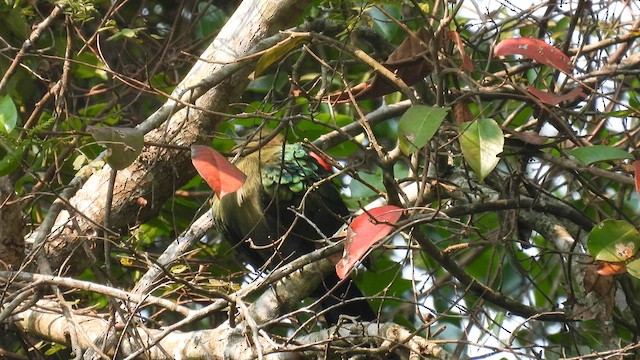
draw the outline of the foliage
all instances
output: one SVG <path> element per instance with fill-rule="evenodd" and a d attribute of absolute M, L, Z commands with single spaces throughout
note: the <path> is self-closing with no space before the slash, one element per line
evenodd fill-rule
<path fill-rule="evenodd" d="M 61 312 L 60 298 L 75 305 L 64 309 L 110 317 L 116 322 L 161 331 L 178 322 L 183 332 L 211 329 L 246 318 L 245 304 L 255 303 L 277 281 L 250 268 L 214 230 L 196 228 L 213 195 L 191 164 L 190 148 L 199 171 L 205 156 L 229 169 L 257 131 L 284 133 L 289 142 L 304 142 L 333 167 L 334 176 L 351 211 L 402 209 L 375 225 L 366 213 L 351 218 L 352 227 L 334 238 L 359 244 L 340 275 L 351 275 L 379 313 L 379 321 L 397 323 L 420 338 L 439 341 L 436 345 L 452 357 L 543 358 L 638 355 L 635 344 L 640 334 L 640 310 L 635 299 L 640 282 L 639 235 L 640 194 L 637 154 L 640 80 L 637 75 L 640 32 L 631 21 L 640 15 L 636 2 L 550 2 L 530 10 L 515 2 L 489 10 L 479 1 L 438 1 L 422 4 L 412 1 L 315 1 L 287 28 L 269 29 L 270 37 L 250 54 L 233 54 L 238 60 L 215 63 L 221 70 L 238 65 L 224 81 L 247 88 L 217 98 L 227 102 L 219 109 L 201 99 L 213 80 L 189 78 L 189 71 L 240 5 L 240 1 L 125 2 L 117 6 L 101 1 L 0 2 L 0 36 L 5 47 L 0 63 L 0 222 L 15 203 L 26 224 L 0 223 L 0 248 L 26 249 L 17 262 L 1 257 L 0 318 L 8 331 L 0 337 L 0 350 L 25 356 L 34 351 L 44 358 L 66 358 L 76 351 L 71 340 L 54 343 L 10 326 L 23 311 L 39 308 L 35 294 L 46 294 L 57 304 L 46 307 Z M 292 347 L 303 336 L 325 326 L 308 299 L 304 308 L 247 327 L 287 351 L 318 351 Z M 144 294 L 173 303 L 145 303 L 127 313 L 117 291 L 134 294 L 145 275 L 156 267 L 172 248 L 188 243 Z M 202 176 L 224 195 L 243 185 L 242 173 L 236 182 Z M 38 281 L 4 271 L 9 268 L 27 274 L 58 276 L 76 283 Z M 108 196 L 103 207 L 75 195 L 78 188 Z M 327 341 L 326 354 L 358 353 L 358 346 L 348 349 Z M 202 112 L 208 115 L 195 130 L 180 122 Z M 144 128 L 170 103 L 179 104 L 151 129 Z M 73 215 L 53 226 L 49 215 L 61 208 Z M 184 314 L 213 304 L 218 307 L 195 319 Z M 97 181 L 105 163 L 113 177 Z M 39 254 L 45 254 L 51 266 L 47 274 Z M 25 238 L 26 244 L 7 246 L 6 241 Z M 383 349 L 365 352 L 385 359 Z M 87 284 L 103 285 L 111 290 L 97 290 Z M 36 245 L 40 231 L 49 236 Z M 32 298 L 26 309 L 16 305 Z M 4 234 L 14 227 L 20 236 Z"/>

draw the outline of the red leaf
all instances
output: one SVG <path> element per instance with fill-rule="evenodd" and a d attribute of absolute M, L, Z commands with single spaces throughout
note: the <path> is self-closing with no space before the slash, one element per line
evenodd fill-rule
<path fill-rule="evenodd" d="M 569 74 L 571 74 L 572 64 L 568 56 L 556 48 L 538 39 L 530 38 L 512 38 L 501 41 L 494 49 L 494 56 L 501 56 L 517 54 L 525 56 L 535 60 L 542 64 L 549 66 Z"/>
<path fill-rule="evenodd" d="M 404 211 L 400 208 L 392 205 L 387 205 L 372 209 L 358 216 L 353 220 L 348 229 L 343 257 L 336 266 L 336 272 L 340 279 L 344 279 L 353 266 L 362 258 L 373 245 L 392 231 L 393 227 L 401 216 Z"/>
<path fill-rule="evenodd" d="M 627 271 L 625 262 L 608 262 L 600 261 L 598 264 L 597 274 L 604 276 L 610 276 L 624 273 Z"/>
<path fill-rule="evenodd" d="M 539 90 L 534 87 L 528 84 L 527 86 L 528 91 L 542 102 L 546 104 L 554 106 L 559 104 L 564 101 L 570 101 L 574 100 L 578 98 L 583 98 L 587 96 L 581 88 L 575 88 L 566 94 L 560 95 Z"/>
<path fill-rule="evenodd" d="M 632 166 L 634 167 L 634 175 L 636 191 L 639 193 L 640 193 L 640 160 L 636 160 L 632 162 Z"/>
<path fill-rule="evenodd" d="M 191 145 L 191 153 L 192 163 L 198 172 L 216 194 L 219 199 L 230 193 L 237 191 L 244 183 L 247 176 L 231 163 L 221 154 L 208 146 L 198 145 Z"/>

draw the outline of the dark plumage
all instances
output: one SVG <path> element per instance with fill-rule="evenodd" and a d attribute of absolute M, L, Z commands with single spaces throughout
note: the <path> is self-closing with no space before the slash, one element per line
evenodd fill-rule
<path fill-rule="evenodd" d="M 283 139 L 278 136 L 259 150 L 243 158 L 235 165 L 248 176 L 241 189 L 213 203 L 213 216 L 217 227 L 225 239 L 238 247 L 254 267 L 270 270 L 316 249 L 322 239 L 332 236 L 343 224 L 343 220 L 349 213 L 334 183 L 324 180 L 329 174 L 302 144 L 284 144 Z M 342 305 L 325 313 L 327 322 L 336 323 L 340 314 L 359 316 L 364 320 L 374 320 L 375 315 L 366 301 L 357 301 Z M 321 303 L 325 309 L 337 304 L 344 300 L 363 296 L 359 289 L 350 281 L 345 281 Z M 326 277 L 323 285 L 313 295 L 319 297 L 338 284 L 338 279 L 334 273 Z M 306 219 L 297 216 L 291 209 L 301 209 Z"/>

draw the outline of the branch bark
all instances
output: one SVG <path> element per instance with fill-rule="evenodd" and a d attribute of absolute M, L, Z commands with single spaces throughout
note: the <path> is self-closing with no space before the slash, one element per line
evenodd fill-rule
<path fill-rule="evenodd" d="M 148 119 L 154 124 L 163 124 L 153 130 L 145 128 L 148 123 L 143 123 L 142 129 L 150 130 L 144 141 L 182 146 L 188 146 L 194 143 L 204 143 L 210 140 L 212 132 L 223 119 L 219 114 L 227 109 L 229 103 L 235 101 L 246 87 L 251 66 L 242 67 L 212 89 L 201 89 L 197 85 L 201 80 L 234 64 L 264 38 L 292 25 L 308 4 L 292 0 L 281 1 L 247 0 L 242 3 L 182 82 L 175 90 L 172 96 L 188 103 L 195 98 L 195 108 L 187 107 L 173 113 L 179 103 L 172 98 L 155 114 Z M 148 146 L 134 163 L 116 175 L 110 221 L 112 229 L 118 229 L 137 222 L 142 222 L 156 214 L 174 191 L 193 177 L 195 173 L 190 161 L 190 154 L 186 151 Z M 57 217 L 51 233 L 47 235 L 45 250 L 54 269 L 63 263 L 80 242 L 87 240 L 87 234 L 97 233 L 99 225 L 104 223 L 107 185 L 111 169 L 106 165 L 103 169 L 95 171 L 69 201 Z M 86 262 L 80 256 L 72 262 L 75 268 L 83 269 Z M 33 244 L 38 232 L 34 232 L 28 239 Z"/>
<path fill-rule="evenodd" d="M 20 265 L 24 257 L 24 220 L 22 214 L 22 209 L 19 203 L 15 201 L 14 190 L 11 182 L 8 177 L 4 176 L 0 178 L 0 225 L 0 256 L 0 269 L 17 269 Z"/>
<path fill-rule="evenodd" d="M 264 336 L 247 337 L 248 327 L 242 323 L 232 328 L 228 322 L 212 330 L 201 330 L 188 332 L 172 331 L 164 336 L 163 331 L 137 327 L 135 337 L 123 336 L 119 354 L 109 353 L 105 355 L 132 358 L 144 353 L 148 359 L 158 360 L 182 358 L 199 359 L 226 359 L 235 360 L 254 359 L 259 356 L 257 349 L 261 349 L 261 355 L 269 355 L 269 359 L 293 359 L 302 356 L 316 357 L 326 353 L 329 343 L 332 351 L 347 354 L 364 354 L 373 359 L 385 359 L 389 351 L 394 351 L 403 358 L 416 359 L 427 357 L 441 359 L 451 358 L 437 343 L 417 336 L 394 324 L 358 323 L 345 324 L 278 343 Z M 12 318 L 15 326 L 35 337 L 62 344 L 69 344 L 68 336 L 69 324 L 63 315 L 52 311 L 47 308 L 59 308 L 59 304 L 40 302 L 40 306 L 32 306 Z M 76 314 L 80 348 L 85 351 L 95 344 L 99 344 L 104 333 L 109 332 L 110 326 L 108 319 L 96 316 Z M 141 343 L 149 345 L 143 349 L 139 348 Z"/>

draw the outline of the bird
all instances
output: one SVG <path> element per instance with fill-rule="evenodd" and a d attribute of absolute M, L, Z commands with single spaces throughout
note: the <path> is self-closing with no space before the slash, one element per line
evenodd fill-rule
<path fill-rule="evenodd" d="M 329 165 L 302 143 L 286 143 L 284 137 L 279 134 L 256 151 L 241 158 L 235 166 L 246 175 L 246 180 L 236 192 L 212 201 L 212 211 L 214 224 L 223 238 L 236 247 L 254 268 L 269 271 L 311 252 L 342 227 L 349 212 L 336 185 L 326 178 L 331 174 Z M 319 304 L 325 309 L 324 316 L 328 324 L 335 325 L 343 314 L 365 321 L 374 321 L 376 316 L 360 290 L 350 278 L 341 282 L 334 272 L 325 276 L 323 283 L 310 296 L 321 299 Z M 258 141 L 253 141 L 247 147 L 258 146 Z M 334 290 L 327 296 L 329 289 Z M 350 299 L 358 299 L 344 303 Z"/>

